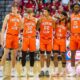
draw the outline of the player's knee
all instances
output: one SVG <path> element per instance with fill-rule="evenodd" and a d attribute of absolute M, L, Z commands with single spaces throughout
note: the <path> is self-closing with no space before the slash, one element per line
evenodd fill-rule
<path fill-rule="evenodd" d="M 61 56 L 64 57 L 66 56 L 65 52 L 61 52 Z"/>
<path fill-rule="evenodd" d="M 46 53 L 50 55 L 51 51 L 46 51 Z"/>
<path fill-rule="evenodd" d="M 59 53 L 59 50 L 53 50 L 53 54 L 58 53 Z"/>
<path fill-rule="evenodd" d="M 40 49 L 40 54 L 44 54 L 46 52 L 41 50 Z"/>
<path fill-rule="evenodd" d="M 76 51 L 75 50 L 71 50 L 71 54 L 75 54 Z"/>
<path fill-rule="evenodd" d="M 75 54 L 76 52 L 75 51 L 71 51 L 71 59 L 74 59 L 75 58 Z"/>

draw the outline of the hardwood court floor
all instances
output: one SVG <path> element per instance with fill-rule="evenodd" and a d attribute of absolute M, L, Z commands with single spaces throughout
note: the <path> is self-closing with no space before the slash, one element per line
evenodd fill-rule
<path fill-rule="evenodd" d="M 34 77 L 27 77 L 29 76 L 25 77 L 21 77 L 19 76 L 21 73 L 21 69 L 22 69 L 20 61 L 19 63 L 18 61 L 16 65 L 16 69 L 18 72 L 18 77 L 10 77 L 11 65 L 9 61 L 7 62 L 6 63 L 4 69 L 4 77 L 0 77 L 0 80 L 80 80 L 80 77 L 54 77 L 50 76 L 49 78 L 45 77 L 39 78 L 38 75 L 40 71 L 40 62 L 38 61 L 35 62 L 34 71 L 35 74 Z M 29 72 L 29 62 L 26 63 L 27 72 Z M 50 72 L 52 72 L 53 67 L 53 63 L 51 61 Z M 59 68 L 60 71 L 61 69 L 61 63 L 59 63 L 60 70 Z"/>

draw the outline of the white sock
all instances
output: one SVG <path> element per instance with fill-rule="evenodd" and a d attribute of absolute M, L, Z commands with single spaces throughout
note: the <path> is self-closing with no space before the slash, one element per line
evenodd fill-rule
<path fill-rule="evenodd" d="M 46 71 L 49 71 L 49 67 L 48 68 L 47 66 Z"/>
<path fill-rule="evenodd" d="M 30 71 L 33 72 L 33 67 L 30 67 Z"/>
<path fill-rule="evenodd" d="M 0 66 L 0 69 L 3 70 L 3 66 Z"/>
<path fill-rule="evenodd" d="M 58 67 L 53 68 L 55 69 L 55 72 L 58 72 Z"/>
<path fill-rule="evenodd" d="M 44 67 L 40 69 L 42 70 L 40 71 L 45 71 Z"/>
<path fill-rule="evenodd" d="M 13 71 L 15 71 L 15 68 L 10 69 Z"/>
<path fill-rule="evenodd" d="M 73 72 L 75 72 L 75 67 L 72 67 Z"/>
<path fill-rule="evenodd" d="M 26 70 L 26 67 L 24 65 L 23 70 Z"/>

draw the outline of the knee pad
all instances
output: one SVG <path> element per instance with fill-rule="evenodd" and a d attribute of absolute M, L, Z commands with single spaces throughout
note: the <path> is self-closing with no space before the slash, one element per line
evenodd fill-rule
<path fill-rule="evenodd" d="M 47 54 L 50 54 L 52 52 L 50 51 L 46 51 Z"/>
<path fill-rule="evenodd" d="M 56 53 L 60 53 L 60 51 L 58 50 L 53 50 L 53 54 Z"/>

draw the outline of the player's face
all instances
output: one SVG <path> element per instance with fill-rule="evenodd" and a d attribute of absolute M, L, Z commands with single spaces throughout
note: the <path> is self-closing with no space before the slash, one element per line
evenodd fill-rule
<path fill-rule="evenodd" d="M 66 17 L 65 16 L 61 14 L 60 20 L 62 21 L 65 20 Z"/>
<path fill-rule="evenodd" d="M 48 11 L 46 10 L 44 10 L 43 13 L 44 16 L 47 16 L 48 15 Z"/>
<path fill-rule="evenodd" d="M 75 5 L 74 8 L 74 12 L 79 12 L 80 8 L 79 5 Z"/>
<path fill-rule="evenodd" d="M 31 11 L 29 11 L 28 14 L 30 16 L 34 16 L 34 13 Z"/>
<path fill-rule="evenodd" d="M 17 13 L 18 11 L 17 7 L 12 7 L 12 13 Z"/>
<path fill-rule="evenodd" d="M 30 16 L 34 16 L 34 13 L 32 12 L 31 11 Z"/>

